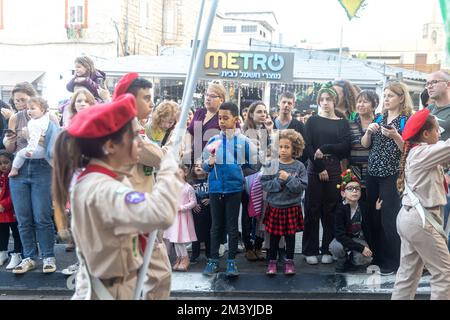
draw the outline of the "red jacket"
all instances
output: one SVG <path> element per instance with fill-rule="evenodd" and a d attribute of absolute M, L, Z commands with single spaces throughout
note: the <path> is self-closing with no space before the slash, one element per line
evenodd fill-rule
<path fill-rule="evenodd" d="M 16 218 L 15 216 L 11 198 L 9 183 L 9 179 L 7 175 L 8 174 L 1 174 L 0 177 L 0 185 L 1 189 L 0 196 L 0 205 L 4 208 L 4 212 L 0 212 L 0 223 L 9 223 L 16 222 Z"/>

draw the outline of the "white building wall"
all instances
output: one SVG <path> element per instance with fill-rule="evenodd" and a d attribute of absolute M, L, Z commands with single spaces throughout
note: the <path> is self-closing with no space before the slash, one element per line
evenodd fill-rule
<path fill-rule="evenodd" d="M 46 71 L 42 84 L 43 96 L 48 99 L 53 108 L 59 101 L 70 96 L 65 87 L 66 83 L 70 80 L 75 57 L 82 55 L 88 55 L 96 59 L 107 59 L 117 56 L 117 33 L 113 22 L 119 22 L 120 12 L 119 0 L 88 0 L 87 26 L 81 39 L 68 39 L 65 23 L 65 1 L 57 0 L 41 0 L 37 1 L 23 0 L 15 0 L 13 1 L 3 1 L 4 28 L 0 32 L 0 70 Z"/>

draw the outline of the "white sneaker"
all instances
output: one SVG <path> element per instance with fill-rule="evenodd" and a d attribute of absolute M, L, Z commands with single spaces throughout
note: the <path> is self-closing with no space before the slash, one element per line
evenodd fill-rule
<path fill-rule="evenodd" d="M 317 256 L 305 256 L 305 259 L 307 263 L 311 265 L 315 265 L 319 263 Z"/>
<path fill-rule="evenodd" d="M 333 263 L 333 259 L 331 255 L 325 254 L 323 256 L 322 254 L 321 263 L 324 264 L 329 264 Z"/>
<path fill-rule="evenodd" d="M 44 258 L 43 263 L 43 273 L 52 273 L 56 271 L 56 262 L 55 257 L 51 257 L 47 258 Z"/>
<path fill-rule="evenodd" d="M 223 257 L 225 253 L 225 246 L 222 244 L 220 244 L 219 250 L 218 254 L 219 252 L 219 257 Z"/>
<path fill-rule="evenodd" d="M 8 256 L 8 252 L 6 251 L 1 251 L 0 254 L 0 266 L 1 266 L 7 261 L 9 257 Z"/>
<path fill-rule="evenodd" d="M 72 275 L 78 271 L 79 267 L 79 263 L 75 263 L 75 264 L 69 266 L 61 271 L 61 273 L 68 276 Z"/>
<path fill-rule="evenodd" d="M 20 263 L 20 264 L 15 267 L 12 272 L 15 274 L 23 274 L 31 270 L 36 268 L 36 263 L 33 259 L 29 258 L 24 258 Z"/>
<path fill-rule="evenodd" d="M 6 270 L 11 270 L 15 268 L 15 267 L 19 265 L 22 260 L 21 255 L 20 253 L 13 253 L 12 252 L 11 257 L 9 264 L 6 266 Z"/>

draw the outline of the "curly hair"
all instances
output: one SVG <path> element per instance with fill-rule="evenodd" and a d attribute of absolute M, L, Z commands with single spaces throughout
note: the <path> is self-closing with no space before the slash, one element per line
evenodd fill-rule
<path fill-rule="evenodd" d="M 163 119 L 168 117 L 171 119 L 176 119 L 176 115 L 179 110 L 180 109 L 178 104 L 172 101 L 163 101 L 157 106 L 153 112 L 152 116 L 151 127 L 152 130 L 156 130 L 158 129 L 162 130 L 161 126 Z"/>
<path fill-rule="evenodd" d="M 34 103 L 34 104 L 38 105 L 41 110 L 41 111 L 45 113 L 49 108 L 48 101 L 41 97 L 33 97 L 28 100 L 27 105 Z"/>
<path fill-rule="evenodd" d="M 389 90 L 396 94 L 397 95 L 404 98 L 402 102 L 401 103 L 401 107 L 400 114 L 404 116 L 410 116 L 412 113 L 413 108 L 413 104 L 412 99 L 409 93 L 408 88 L 405 84 L 397 81 L 394 81 L 390 83 L 383 89 L 385 90 Z M 383 114 L 387 111 L 384 110 L 384 104 L 382 112 Z"/>
<path fill-rule="evenodd" d="M 284 129 L 286 130 L 281 130 L 279 134 L 279 140 L 284 139 L 290 140 L 292 145 L 292 156 L 293 158 L 297 158 L 301 156 L 305 147 L 305 143 L 303 138 L 302 135 L 293 129 Z"/>

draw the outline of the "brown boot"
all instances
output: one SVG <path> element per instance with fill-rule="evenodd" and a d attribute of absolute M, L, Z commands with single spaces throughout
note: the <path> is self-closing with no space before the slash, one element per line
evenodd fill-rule
<path fill-rule="evenodd" d="M 252 250 L 247 250 L 245 254 L 245 258 L 249 261 L 254 261 L 258 260 L 257 256 L 256 256 L 254 251 Z"/>
<path fill-rule="evenodd" d="M 180 262 L 178 267 L 178 271 L 181 271 L 186 272 L 188 269 L 190 265 L 189 257 L 188 256 L 185 256 L 181 257 L 181 262 Z"/>
<path fill-rule="evenodd" d="M 177 258 L 172 268 L 172 270 L 177 271 L 179 270 L 179 267 L 181 260 L 182 257 L 177 257 Z"/>
<path fill-rule="evenodd" d="M 267 258 L 266 257 L 264 253 L 263 253 L 261 249 L 256 249 L 255 252 L 255 254 L 258 260 L 263 261 Z"/>

